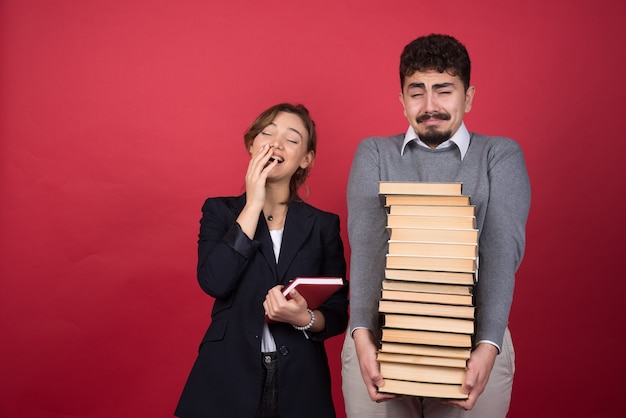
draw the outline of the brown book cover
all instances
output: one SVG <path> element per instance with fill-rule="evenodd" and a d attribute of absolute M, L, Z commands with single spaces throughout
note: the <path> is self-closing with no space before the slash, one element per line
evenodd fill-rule
<path fill-rule="evenodd" d="M 387 227 L 391 229 L 396 228 L 410 228 L 445 229 L 476 229 L 476 221 L 474 216 L 438 216 L 416 215 L 399 215 L 389 214 L 387 217 Z"/>
<path fill-rule="evenodd" d="M 470 205 L 470 200 L 469 196 L 459 195 L 442 195 L 438 196 L 434 195 L 410 195 L 388 194 L 384 196 L 384 202 L 386 206 L 401 205 Z"/>
<path fill-rule="evenodd" d="M 465 368 L 426 365 L 401 363 L 382 361 L 379 360 L 381 374 L 384 380 L 387 378 L 392 379 L 433 383 L 454 384 L 462 384 L 465 378 Z"/>
<path fill-rule="evenodd" d="M 387 207 L 388 209 L 388 213 L 392 215 L 411 215 L 434 216 L 475 216 L 475 207 L 470 205 L 392 205 Z"/>
<path fill-rule="evenodd" d="M 387 254 L 386 259 L 386 269 L 399 269 L 422 270 L 434 271 L 455 272 L 462 272 L 473 273 L 477 271 L 476 259 L 468 257 L 464 258 L 458 257 L 428 257 Z"/>
<path fill-rule="evenodd" d="M 471 306 L 461 306 L 411 302 L 407 302 L 384 300 L 379 300 L 379 311 L 383 313 L 392 313 L 413 315 L 437 316 L 441 317 L 458 318 L 473 319 L 475 307 Z"/>
<path fill-rule="evenodd" d="M 427 242 L 450 243 L 455 243 L 478 244 L 478 229 L 472 229 L 419 228 L 411 227 L 394 227 L 392 228 L 387 228 L 389 232 L 389 239 L 393 241 L 410 241 Z"/>
<path fill-rule="evenodd" d="M 473 273 L 453 272 L 428 271 L 426 270 L 411 270 L 385 269 L 385 279 L 400 280 L 418 282 L 446 284 L 473 285 L 475 282 L 475 277 Z"/>
<path fill-rule="evenodd" d="M 429 316 L 423 315 L 401 314 L 386 313 L 383 318 L 385 327 L 392 328 L 444 332 L 468 334 L 472 335 L 474 332 L 474 321 L 471 319 Z"/>
<path fill-rule="evenodd" d="M 463 285 L 449 284 L 435 283 L 417 282 L 392 279 L 384 279 L 382 283 L 382 290 L 389 290 L 407 292 L 430 293 L 438 294 L 461 295 L 473 295 L 473 285 Z"/>
<path fill-rule="evenodd" d="M 461 195 L 462 187 L 462 183 L 458 182 L 451 183 L 449 182 L 428 182 L 406 181 L 379 181 L 379 193 L 384 195 L 389 194 L 426 195 Z"/>
<path fill-rule="evenodd" d="M 400 342 L 387 342 L 383 341 L 381 345 L 380 352 L 403 354 L 419 357 L 420 356 L 449 358 L 460 359 L 464 361 L 469 359 L 471 352 L 471 347 L 454 347 L 430 345 L 412 344 Z"/>
<path fill-rule="evenodd" d="M 385 379 L 383 387 L 379 387 L 378 391 L 382 393 L 388 393 L 413 396 L 432 397 L 446 399 L 467 399 L 468 395 L 464 394 L 461 390 L 462 385 L 440 384 L 406 381 L 389 379 Z"/>
<path fill-rule="evenodd" d="M 469 294 L 464 295 L 440 293 L 417 292 L 409 291 L 402 291 L 385 289 L 383 286 L 381 299 L 386 300 L 412 302 L 443 304 L 467 306 L 473 306 L 473 296 Z"/>
<path fill-rule="evenodd" d="M 388 328 L 382 328 L 382 341 L 387 342 L 417 344 L 441 346 L 454 347 L 471 347 L 472 339 L 469 334 L 452 333 L 428 331 L 412 330 Z"/>
<path fill-rule="evenodd" d="M 380 362 L 392 362 L 404 364 L 414 364 L 436 366 L 452 367 L 465 369 L 468 361 L 465 359 L 445 357 L 429 356 L 394 353 L 385 352 L 381 350 L 377 354 L 377 360 Z"/>
<path fill-rule="evenodd" d="M 477 244 L 473 243 L 466 244 L 460 243 L 446 243 L 430 242 L 408 241 L 388 240 L 388 253 L 396 255 L 412 255 L 427 256 L 450 257 L 465 257 L 476 258 L 478 254 Z"/>

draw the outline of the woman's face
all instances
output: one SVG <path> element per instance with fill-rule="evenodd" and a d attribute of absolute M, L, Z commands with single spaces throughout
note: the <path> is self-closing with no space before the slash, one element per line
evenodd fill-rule
<path fill-rule="evenodd" d="M 308 147 L 308 134 L 305 126 L 300 117 L 295 114 L 284 112 L 278 113 L 273 122 L 263 129 L 255 138 L 249 150 L 252 155 L 256 152 L 263 146 L 267 144 L 272 148 L 272 158 L 277 160 L 278 164 L 269 172 L 268 179 L 286 178 L 288 181 L 298 168 L 306 168 L 312 161 L 314 156 L 312 151 L 307 151 Z"/>

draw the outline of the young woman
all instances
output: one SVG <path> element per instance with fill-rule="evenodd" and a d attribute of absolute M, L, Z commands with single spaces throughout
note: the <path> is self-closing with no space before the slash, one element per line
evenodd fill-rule
<path fill-rule="evenodd" d="M 215 299 L 211 323 L 201 343 L 198 356 L 182 394 L 175 414 L 181 418 L 238 417 L 324 418 L 335 416 L 331 392 L 330 372 L 323 340 L 344 332 L 348 319 L 348 285 L 345 280 L 346 266 L 338 216 L 312 207 L 299 199 L 298 190 L 303 185 L 314 160 L 317 140 L 314 122 L 304 106 L 282 103 L 269 108 L 258 116 L 244 136 L 244 143 L 251 157 L 245 178 L 246 192 L 242 196 L 209 198 L 204 204 L 199 237 L 198 281 L 202 289 Z M 282 287 L 297 276 L 338 276 L 344 278 L 344 286 L 315 310 L 310 310 L 303 296 L 294 290 L 288 299 L 282 295 Z"/>

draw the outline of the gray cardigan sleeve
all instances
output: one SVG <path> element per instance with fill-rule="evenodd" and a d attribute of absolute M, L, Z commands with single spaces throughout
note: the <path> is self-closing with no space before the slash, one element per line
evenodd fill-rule
<path fill-rule="evenodd" d="M 476 341 L 492 341 L 500 347 L 508 321 L 514 290 L 516 272 L 522 260 L 525 247 L 525 229 L 530 206 L 530 184 L 522 151 L 518 144 L 506 138 L 496 138 L 491 140 L 492 144 L 486 154 L 488 168 L 487 173 L 487 181 L 481 181 L 478 187 L 487 188 L 488 201 L 482 210 L 480 224 L 478 282 L 475 288 L 476 318 Z"/>
<path fill-rule="evenodd" d="M 351 296 L 350 309 L 350 332 L 359 327 L 370 329 L 377 336 L 379 323 L 378 304 L 384 272 L 388 233 L 386 229 L 386 212 L 378 193 L 381 170 L 379 164 L 380 159 L 376 141 L 370 138 L 360 142 L 354 157 L 349 177 L 347 192 L 348 222 L 348 232 L 351 250 L 350 279 Z"/>

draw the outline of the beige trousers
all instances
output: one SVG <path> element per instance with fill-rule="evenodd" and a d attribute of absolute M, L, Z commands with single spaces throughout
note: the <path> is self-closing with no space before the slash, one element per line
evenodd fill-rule
<path fill-rule="evenodd" d="M 407 397 L 376 403 L 370 399 L 361 375 L 353 340 L 350 334 L 346 333 L 342 354 L 342 386 L 347 418 L 505 418 L 509 408 L 515 367 L 514 362 L 515 358 L 513 345 L 510 333 L 507 328 L 504 338 L 502 351 L 497 357 L 487 385 L 474 407 L 471 411 L 464 411 L 459 408 L 442 404 L 436 399 L 429 398 Z"/>

